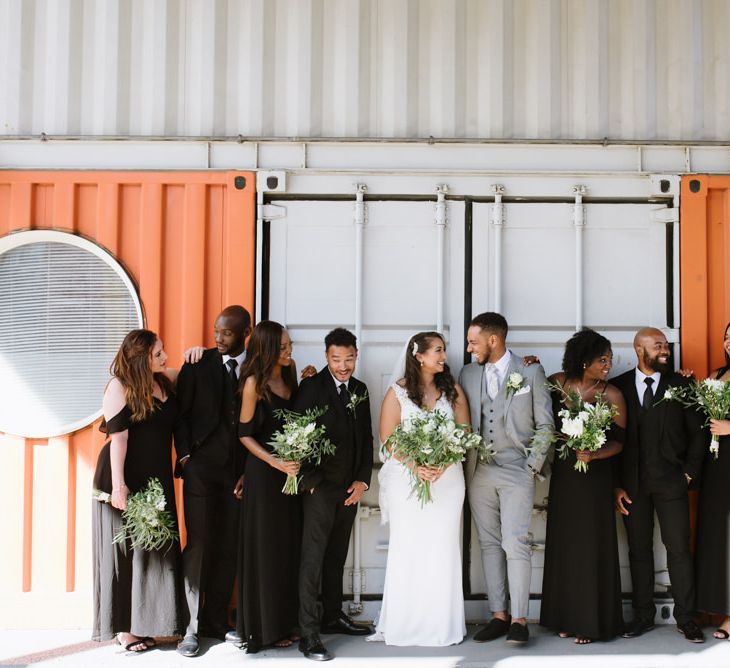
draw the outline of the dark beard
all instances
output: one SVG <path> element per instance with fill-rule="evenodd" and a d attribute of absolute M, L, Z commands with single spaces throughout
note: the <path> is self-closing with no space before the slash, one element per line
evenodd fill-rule
<path fill-rule="evenodd" d="M 643 355 L 643 361 L 646 367 L 647 367 L 653 371 L 661 373 L 667 373 L 672 372 L 673 368 L 671 364 L 671 356 L 667 361 L 667 363 L 663 363 L 659 362 L 658 358 L 651 358 L 647 352 L 645 351 Z"/>

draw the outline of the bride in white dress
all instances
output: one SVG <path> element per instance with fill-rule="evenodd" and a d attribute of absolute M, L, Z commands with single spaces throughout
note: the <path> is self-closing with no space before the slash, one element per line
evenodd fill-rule
<path fill-rule="evenodd" d="M 432 502 L 421 506 L 415 495 L 411 495 L 412 473 L 396 457 L 386 453 L 386 459 L 379 475 L 381 508 L 384 522 L 390 522 L 390 536 L 382 606 L 374 640 L 384 640 L 386 644 L 400 646 L 445 646 L 461 642 L 466 633 L 463 595 L 460 541 L 461 516 L 465 490 L 462 464 L 455 464 L 442 470 L 429 467 L 418 467 L 417 472 L 421 479 L 431 481 Z M 380 423 L 380 440 L 384 443 L 399 423 L 413 414 L 438 409 L 461 423 L 470 423 L 468 402 L 463 391 L 455 382 L 446 363 L 446 347 L 442 336 L 435 332 L 418 333 L 409 341 L 405 357 L 405 371 L 402 378 L 390 386 L 383 401 Z"/>

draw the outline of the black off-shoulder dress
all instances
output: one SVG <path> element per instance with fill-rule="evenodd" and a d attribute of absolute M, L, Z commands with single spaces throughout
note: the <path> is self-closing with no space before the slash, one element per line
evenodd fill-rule
<path fill-rule="evenodd" d="M 92 638 L 99 641 L 113 638 L 117 633 L 128 632 L 138 636 L 171 636 L 180 633 L 181 589 L 179 575 L 180 550 L 178 542 L 155 551 L 134 550 L 128 542 L 112 543 L 122 524 L 122 514 L 110 504 L 94 500 L 92 504 L 93 595 L 93 625 Z M 171 454 L 173 427 L 177 414 L 176 398 L 172 395 L 164 402 L 155 399 L 156 409 L 148 418 L 140 422 L 130 421 L 131 410 L 126 406 L 102 428 L 110 435 L 128 429 L 128 440 L 124 469 L 125 481 L 131 495 L 146 486 L 149 478 L 159 478 L 165 493 L 167 510 L 176 518 Z M 100 457 L 95 477 L 95 486 L 111 488 L 108 447 Z"/>

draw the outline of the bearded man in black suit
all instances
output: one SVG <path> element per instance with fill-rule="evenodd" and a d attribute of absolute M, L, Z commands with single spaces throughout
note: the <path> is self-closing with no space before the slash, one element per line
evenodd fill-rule
<path fill-rule="evenodd" d="M 175 443 L 178 460 L 176 474 L 184 478 L 183 496 L 187 542 L 182 556 L 185 591 L 189 620 L 183 640 L 178 644 L 178 653 L 188 657 L 195 656 L 199 650 L 198 635 L 237 641 L 237 636 L 228 623 L 228 605 L 232 592 L 236 568 L 238 531 L 245 451 L 237 437 L 240 408 L 238 381 L 241 367 L 245 358 L 245 341 L 251 330 L 251 315 L 240 305 L 226 307 L 216 319 L 214 327 L 216 348 L 205 350 L 201 360 L 195 364 L 187 363 L 181 369 L 177 383 L 177 393 L 180 410 L 179 424 L 175 431 Z"/>
<path fill-rule="evenodd" d="M 367 387 L 353 376 L 358 353 L 356 337 L 346 329 L 336 328 L 325 337 L 326 365 L 318 374 L 302 381 L 294 407 L 299 414 L 309 409 L 326 408 L 326 413 L 317 421 L 326 427 L 326 435 L 336 447 L 335 454 L 323 459 L 320 466 L 303 466 L 300 487 L 303 491 L 303 530 L 299 582 L 300 609 L 299 620 L 302 637 L 298 647 L 305 657 L 315 660 L 327 660 L 332 658 L 320 640 L 319 632 L 367 635 L 373 631 L 368 627 L 356 624 L 342 611 L 343 571 L 358 503 L 370 482 L 373 459 L 373 443 L 370 408 Z M 321 587 L 322 599 L 321 615 L 317 599 Z"/>
<path fill-rule="evenodd" d="M 624 637 L 635 637 L 653 628 L 655 615 L 654 594 L 654 558 L 653 554 L 654 514 L 656 510 L 667 557 L 677 628 L 690 642 L 704 642 L 703 632 L 692 619 L 695 602 L 693 562 L 689 542 L 690 532 L 688 498 L 688 487 L 697 482 L 704 454 L 705 440 L 701 417 L 696 411 L 675 401 L 662 400 L 668 387 L 687 385 L 690 380 L 673 371 L 670 361 L 670 348 L 665 336 L 659 329 L 646 327 L 638 331 L 634 339 L 634 346 L 638 361 L 637 367 L 610 381 L 624 393 L 627 409 L 627 435 L 623 451 L 617 458 L 617 486 L 615 493 L 617 510 L 623 515 L 627 533 L 633 590 L 634 621 L 626 627 Z"/>

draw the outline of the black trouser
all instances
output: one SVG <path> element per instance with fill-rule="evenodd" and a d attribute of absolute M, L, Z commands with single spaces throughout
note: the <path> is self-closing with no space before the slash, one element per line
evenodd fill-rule
<path fill-rule="evenodd" d="M 337 619 L 341 611 L 343 592 L 343 571 L 348 551 L 350 534 L 357 510 L 357 504 L 345 506 L 344 502 L 348 495 L 342 486 L 331 486 L 325 483 L 312 494 L 305 493 L 303 500 L 303 527 L 299 582 L 299 622 L 302 636 L 320 632 L 320 622 L 328 623 Z M 320 618 L 317 600 L 321 584 L 322 614 Z"/>
<path fill-rule="evenodd" d="M 662 541 L 667 551 L 667 561 L 674 604 L 674 618 L 680 624 L 690 620 L 695 603 L 693 564 L 689 543 L 689 515 L 687 491 L 676 489 L 672 492 L 639 493 L 631 497 L 633 503 L 628 505 L 629 515 L 624 517 L 628 541 L 633 593 L 633 605 L 637 619 L 644 622 L 653 621 L 656 611 L 654 603 L 654 565 L 653 542 L 655 509 L 658 517 Z"/>
<path fill-rule="evenodd" d="M 233 494 L 236 479 L 231 467 L 212 466 L 195 455 L 185 464 L 183 494 L 187 542 L 182 557 L 186 600 L 190 617 L 186 633 L 199 634 L 199 622 L 215 630 L 228 629 L 228 605 L 231 598 L 236 569 L 238 532 L 240 505 Z"/>

